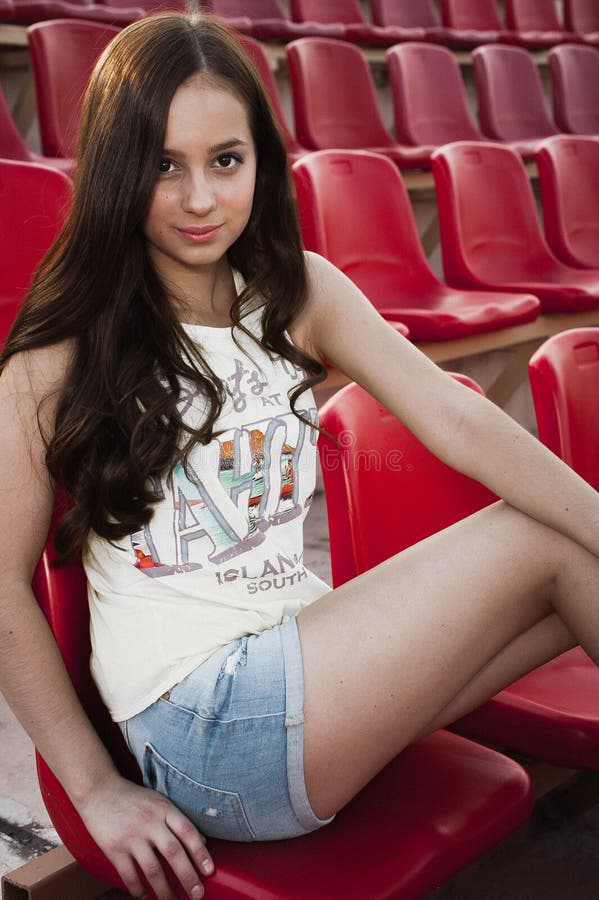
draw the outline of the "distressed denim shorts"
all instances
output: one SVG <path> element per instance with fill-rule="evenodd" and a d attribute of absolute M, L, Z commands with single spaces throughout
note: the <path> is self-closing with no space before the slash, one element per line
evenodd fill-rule
<path fill-rule="evenodd" d="M 145 784 L 167 796 L 207 836 L 237 841 L 284 839 L 308 833 L 332 821 L 319 819 L 311 808 L 306 792 L 303 763 L 303 672 L 300 641 L 295 617 L 257 636 L 244 637 L 218 650 L 205 662 L 145 710 L 119 725 L 140 766 Z"/>

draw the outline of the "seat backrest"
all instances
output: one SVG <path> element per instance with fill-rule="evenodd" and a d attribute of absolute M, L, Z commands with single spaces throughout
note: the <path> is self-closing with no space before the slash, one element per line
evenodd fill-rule
<path fill-rule="evenodd" d="M 0 158 L 24 161 L 31 161 L 32 154 L 26 143 L 17 128 L 6 100 L 1 85 L 0 88 Z"/>
<path fill-rule="evenodd" d="M 59 20 L 38 22 L 28 28 L 28 40 L 35 80 L 40 134 L 43 150 L 46 155 L 66 158 L 75 156 L 82 99 L 89 77 L 97 59 L 110 40 L 119 33 L 120 29 L 114 26 L 88 21 L 63 19 Z"/>
<path fill-rule="evenodd" d="M 253 21 L 257 21 L 262 19 L 279 20 L 288 21 L 282 8 L 277 0 L 210 0 L 210 7 L 216 15 L 226 18 L 234 18 L 241 17 L 249 18 Z"/>
<path fill-rule="evenodd" d="M 387 61 L 392 95 L 396 134 L 399 141 L 408 144 L 429 144 L 438 145 L 457 140 L 474 140 L 482 138 L 473 119 L 458 64 L 450 50 L 445 47 L 430 43 L 410 42 L 396 45 L 387 51 Z"/>
<path fill-rule="evenodd" d="M 571 31 L 578 33 L 588 33 L 599 32 L 599 4 L 594 0 L 564 0 L 564 13 L 566 28 Z"/>
<path fill-rule="evenodd" d="M 408 195 L 400 174 L 391 161 L 381 155 L 357 151 L 331 151 L 307 154 L 293 166 L 305 246 L 330 260 L 357 284 L 376 307 L 389 306 L 389 278 L 393 278 L 396 284 L 393 293 L 399 298 L 404 293 L 413 299 L 424 284 L 431 285 L 437 281 L 425 258 Z"/>
<path fill-rule="evenodd" d="M 332 437 L 322 434 L 319 438 L 319 451 L 328 511 L 333 580 L 335 586 L 381 562 L 385 559 L 491 503 L 496 497 L 480 484 L 448 467 L 434 456 L 397 418 L 357 384 L 350 384 L 336 393 L 320 410 L 320 424 Z M 465 376 L 454 376 L 461 382 L 482 393 L 478 385 Z"/>
<path fill-rule="evenodd" d="M 599 269 L 599 141 L 590 137 L 553 136 L 540 144 L 535 155 L 540 180 L 545 234 L 550 247 L 557 256 L 569 265 L 582 266 Z"/>
<path fill-rule="evenodd" d="M 496 140 L 509 141 L 543 137 L 558 133 L 546 107 L 541 79 L 536 65 L 531 55 L 523 48 L 504 45 L 490 44 L 475 48 L 472 55 L 478 98 L 479 119 L 483 133 Z"/>
<path fill-rule="evenodd" d="M 599 491 L 599 329 L 590 327 L 564 331 L 548 339 L 532 356 L 529 365 L 529 374 L 540 440 Z"/>
<path fill-rule="evenodd" d="M 275 77 L 262 43 L 249 36 L 238 35 L 241 44 L 257 70 L 264 87 L 277 122 L 282 132 L 288 153 L 292 154 L 300 154 L 303 150 L 291 132 L 286 119 Z"/>
<path fill-rule="evenodd" d="M 339 23 L 344 24 L 365 24 L 365 20 L 360 3 L 356 0 L 328 0 L 324 3 L 320 0 L 290 0 L 290 7 L 293 20 L 299 22 Z"/>
<path fill-rule="evenodd" d="M 556 32 L 564 29 L 558 15 L 555 0 L 505 0 L 506 25 L 508 29 L 522 32 L 529 31 L 535 31 Z"/>
<path fill-rule="evenodd" d="M 444 270 L 450 284 L 468 284 L 473 281 L 498 284 L 515 280 L 531 280 L 532 274 L 539 282 L 548 259 L 554 261 L 542 234 L 530 181 L 521 158 L 512 149 L 493 143 L 456 142 L 438 149 L 432 154 L 432 167 L 436 186 Z"/>
<path fill-rule="evenodd" d="M 586 134 L 599 135 L 599 53 L 596 48 L 575 44 L 563 44 L 552 48 L 548 54 L 548 64 L 552 89 L 553 113 L 556 124 L 562 131 L 577 134 Z"/>
<path fill-rule="evenodd" d="M 0 344 L 4 342 L 16 313 L 27 290 L 34 272 L 42 258 L 56 237 L 69 211 L 72 191 L 71 182 L 67 176 L 46 166 L 28 162 L 0 159 L 0 245 L 2 249 L 2 263 L 0 281 Z"/>
<path fill-rule="evenodd" d="M 301 144 L 309 149 L 387 147 L 394 143 L 382 120 L 373 79 L 368 65 L 359 47 L 344 41 L 321 38 L 304 38 L 287 44 L 286 50 L 293 100 L 296 136 Z"/>
<path fill-rule="evenodd" d="M 500 31 L 504 28 L 496 5 L 495 0 L 441 0 L 442 17 L 444 24 L 455 29 L 485 31 Z"/>
<path fill-rule="evenodd" d="M 378 25 L 383 26 L 417 27 L 432 28 L 440 27 L 433 0 L 371 0 L 370 4 L 373 22 Z"/>

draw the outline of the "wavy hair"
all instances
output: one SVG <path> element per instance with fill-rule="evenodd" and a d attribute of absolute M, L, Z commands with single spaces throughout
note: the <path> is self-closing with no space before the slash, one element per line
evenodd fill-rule
<path fill-rule="evenodd" d="M 245 331 L 242 318 L 258 297 L 263 304 L 261 345 L 269 352 L 281 355 L 306 370 L 306 379 L 290 393 L 292 410 L 301 392 L 327 376 L 323 366 L 291 343 L 285 332 L 307 300 L 307 277 L 296 209 L 284 144 L 259 78 L 232 32 L 209 15 L 163 14 L 140 20 L 122 31 L 107 47 L 94 69 L 83 104 L 73 206 L 63 229 L 41 264 L 0 356 L 0 369 L 18 352 L 69 340 L 73 346 L 72 359 L 58 397 L 54 433 L 46 439 L 46 465 L 53 479 L 66 490 L 75 503 L 59 524 L 54 540 L 61 559 L 79 556 L 90 529 L 108 540 L 117 540 L 147 524 L 159 495 L 155 485 L 172 471 L 175 461 L 185 461 L 195 442 L 208 443 L 225 400 L 225 388 L 181 326 L 146 251 L 142 227 L 156 182 L 170 104 L 178 86 L 197 73 L 203 73 L 235 94 L 247 109 L 257 157 L 256 185 L 249 222 L 228 253 L 229 262 L 245 278 L 246 286 L 231 308 L 232 327 Z M 177 405 L 182 380 L 193 383 L 206 399 L 207 417 L 196 430 L 182 421 Z"/>

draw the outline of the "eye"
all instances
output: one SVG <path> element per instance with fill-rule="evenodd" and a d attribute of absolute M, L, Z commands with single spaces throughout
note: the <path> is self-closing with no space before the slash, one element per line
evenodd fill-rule
<path fill-rule="evenodd" d="M 222 154 L 216 158 L 215 163 L 216 167 L 225 170 L 231 170 L 236 168 L 243 162 L 243 158 L 239 154 L 233 153 L 225 153 L 227 154 Z"/>
<path fill-rule="evenodd" d="M 175 163 L 172 160 L 167 158 L 160 159 L 158 170 L 160 174 L 166 174 L 174 170 Z"/>

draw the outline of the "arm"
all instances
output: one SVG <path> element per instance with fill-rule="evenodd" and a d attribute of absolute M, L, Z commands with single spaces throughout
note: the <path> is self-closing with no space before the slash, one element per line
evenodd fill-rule
<path fill-rule="evenodd" d="M 320 256 L 308 254 L 311 291 L 308 304 L 296 322 L 293 337 L 311 354 L 336 366 L 361 385 L 406 424 L 427 447 L 445 463 L 483 483 L 512 506 L 568 536 L 599 557 L 599 495 L 567 466 L 494 404 L 450 378 L 435 364 L 387 324 L 354 284 Z"/>
<path fill-rule="evenodd" d="M 80 705 L 52 635 L 31 591 L 31 578 L 46 540 L 53 503 L 53 490 L 44 462 L 45 447 L 37 423 L 38 399 L 59 386 L 65 369 L 67 349 L 55 347 L 12 358 L 0 378 L 0 492 L 3 514 L 0 518 L 0 544 L 4 563 L 0 575 L 0 688 L 20 721 L 68 793 L 90 833 L 108 856 L 135 897 L 144 891 L 135 864 L 142 870 L 160 898 L 172 898 L 154 850 L 158 849 L 168 859 L 188 893 L 199 880 L 196 871 L 211 872 L 209 856 L 195 827 L 164 797 L 123 779 L 117 772 L 110 757 Z M 42 429 L 49 431 L 53 418 L 52 402 L 43 405 Z"/>

